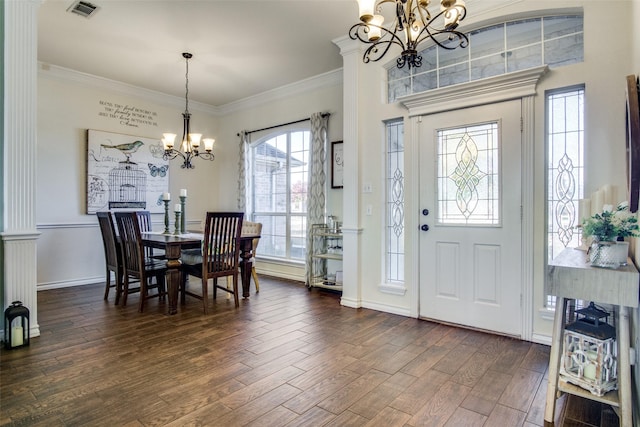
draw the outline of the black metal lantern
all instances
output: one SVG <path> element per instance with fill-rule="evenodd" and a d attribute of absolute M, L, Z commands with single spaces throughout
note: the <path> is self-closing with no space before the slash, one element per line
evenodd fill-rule
<path fill-rule="evenodd" d="M 616 331 L 614 327 L 607 323 L 609 313 L 597 307 L 592 301 L 588 307 L 576 311 L 577 317 L 576 321 L 567 325 L 564 332 L 564 346 L 560 374 L 565 380 L 588 390 L 594 395 L 602 396 L 607 392 L 617 388 L 617 360 Z"/>
<path fill-rule="evenodd" d="M 30 331 L 29 311 L 27 307 L 23 306 L 21 301 L 15 301 L 4 311 L 4 334 L 5 348 L 10 349 L 29 345 Z"/>

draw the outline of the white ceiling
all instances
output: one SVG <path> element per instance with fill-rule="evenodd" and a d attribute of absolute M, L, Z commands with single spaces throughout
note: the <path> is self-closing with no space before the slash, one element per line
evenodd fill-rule
<path fill-rule="evenodd" d="M 181 54 L 186 51 L 195 55 L 189 62 L 189 99 L 215 106 L 219 106 L 342 67 L 342 57 L 332 40 L 347 35 L 350 26 L 357 22 L 358 7 L 356 0 L 236 0 L 232 1 L 210 0 L 85 0 L 100 7 L 89 19 L 66 11 L 75 0 L 45 0 L 39 10 L 38 61 L 181 97 L 185 95 L 185 62 Z"/>

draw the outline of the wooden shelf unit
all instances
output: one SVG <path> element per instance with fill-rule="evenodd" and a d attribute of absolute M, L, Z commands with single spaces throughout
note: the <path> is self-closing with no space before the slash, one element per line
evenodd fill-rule
<path fill-rule="evenodd" d="M 629 314 L 629 308 L 638 308 L 639 276 L 638 271 L 629 258 L 627 265 L 616 269 L 611 269 L 592 267 L 585 251 L 569 248 L 564 250 L 550 262 L 547 274 L 550 287 L 550 294 L 557 296 L 549 365 L 549 376 L 544 421 L 552 425 L 555 413 L 556 400 L 562 392 L 611 405 L 619 416 L 621 427 L 632 427 L 632 405 Z M 580 300 L 613 305 L 617 311 L 616 328 L 616 343 L 618 347 L 618 390 L 611 391 L 602 396 L 598 396 L 582 388 L 566 382 L 559 375 L 560 359 L 563 352 L 563 333 L 567 320 L 567 306 L 570 300 Z"/>

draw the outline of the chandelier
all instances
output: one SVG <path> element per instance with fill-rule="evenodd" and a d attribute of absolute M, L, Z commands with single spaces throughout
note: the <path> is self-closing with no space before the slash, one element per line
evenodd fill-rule
<path fill-rule="evenodd" d="M 188 63 L 189 59 L 193 57 L 192 53 L 185 52 L 181 54 L 185 59 L 186 64 L 185 85 L 186 90 L 185 95 L 185 110 L 182 114 L 184 123 L 181 147 L 181 150 L 174 148 L 175 139 L 177 135 L 173 133 L 164 133 L 162 141 L 164 146 L 163 160 L 169 160 L 178 157 L 182 158 L 183 162 L 181 168 L 191 169 L 195 167 L 191 162 L 192 158 L 198 157 L 207 160 L 214 161 L 214 155 L 212 151 L 215 140 L 208 138 L 202 139 L 202 134 L 195 133 L 191 133 L 190 128 L 190 119 L 191 115 L 189 111 L 188 88 L 188 71 L 189 73 Z M 199 151 L 201 140 L 204 145 L 205 152 Z"/>
<path fill-rule="evenodd" d="M 363 59 L 365 63 L 378 61 L 388 52 L 392 45 L 398 45 L 402 50 L 401 55 L 397 60 L 396 66 L 402 69 L 406 64 L 409 68 L 422 66 L 422 56 L 418 54 L 418 45 L 425 40 L 431 40 L 440 47 L 450 50 L 469 45 L 467 35 L 455 30 L 466 15 L 466 8 L 463 0 L 440 0 L 440 11 L 432 17 L 427 8 L 431 0 L 358 0 L 361 22 L 352 26 L 349 32 L 350 39 L 358 40 L 371 45 L 364 52 Z M 393 24 L 386 29 L 383 25 L 385 18 L 382 13 L 383 7 L 387 3 L 393 6 L 395 18 Z M 390 15 L 389 8 L 386 8 L 388 14 Z"/>

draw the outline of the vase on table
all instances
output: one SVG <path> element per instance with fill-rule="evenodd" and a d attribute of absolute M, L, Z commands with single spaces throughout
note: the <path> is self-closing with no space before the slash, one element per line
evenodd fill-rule
<path fill-rule="evenodd" d="M 589 250 L 590 262 L 592 266 L 616 269 L 627 264 L 627 260 L 629 248 L 629 243 L 624 241 L 593 241 Z"/>

